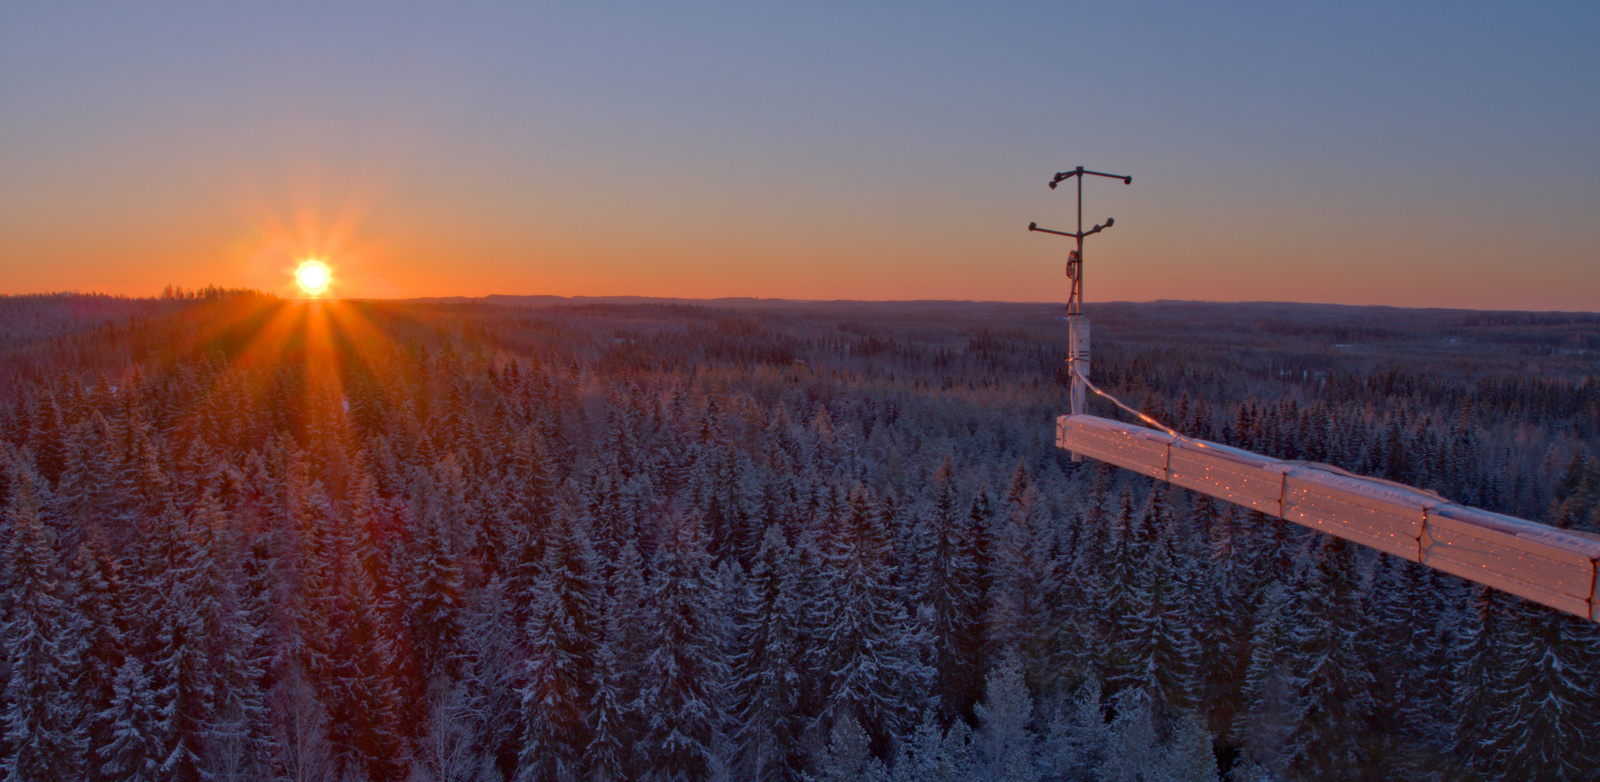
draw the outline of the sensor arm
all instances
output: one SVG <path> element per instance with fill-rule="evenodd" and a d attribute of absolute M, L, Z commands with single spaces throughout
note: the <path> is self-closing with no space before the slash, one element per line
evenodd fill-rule
<path fill-rule="evenodd" d="M 1059 183 L 1072 177 L 1080 177 L 1084 175 L 1093 175 L 1108 178 L 1123 180 L 1125 184 L 1131 185 L 1132 178 L 1131 175 L 1125 176 L 1093 171 L 1089 171 L 1080 167 L 1072 171 L 1057 173 L 1048 184 L 1051 189 L 1055 189 Z"/>
<path fill-rule="evenodd" d="M 1089 230 L 1075 233 L 1065 232 L 1042 228 L 1038 227 L 1036 222 L 1030 222 L 1029 231 L 1040 232 L 1080 239 L 1087 236 L 1103 231 L 1104 229 L 1114 225 L 1114 218 L 1108 218 L 1107 222 L 1103 224 L 1095 226 Z"/>

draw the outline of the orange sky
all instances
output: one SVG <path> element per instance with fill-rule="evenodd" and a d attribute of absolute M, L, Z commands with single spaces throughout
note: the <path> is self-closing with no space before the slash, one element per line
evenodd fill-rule
<path fill-rule="evenodd" d="M 75 290 L 154 296 L 164 285 L 252 287 L 294 296 L 293 267 L 313 255 L 334 269 L 333 296 L 387 297 L 511 294 L 1060 301 L 1066 240 L 1026 232 L 1027 224 L 1073 229 L 1073 192 L 1044 187 L 1051 174 L 1077 165 L 1136 176 L 1134 184 L 1090 180 L 1084 219 L 1118 223 L 1088 244 L 1087 300 L 1271 300 L 1484 308 L 1600 310 L 1600 102 L 1593 100 L 1595 12 L 1461 12 L 1447 26 L 1425 13 L 1374 20 L 1293 9 L 1195 16 L 1178 4 L 1165 11 L 932 11 L 916 17 L 832 9 L 666 14 L 643 5 L 618 18 L 584 12 L 447 15 L 418 6 L 409 15 L 251 10 L 87 16 L 13 6 L 0 14 L 0 194 L 0 293 Z M 1048 22 L 1085 26 L 1098 34 L 1067 48 L 1045 46 L 1037 31 Z"/>

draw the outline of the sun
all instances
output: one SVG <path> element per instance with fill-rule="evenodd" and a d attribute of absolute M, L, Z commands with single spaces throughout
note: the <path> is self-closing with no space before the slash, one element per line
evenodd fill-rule
<path fill-rule="evenodd" d="M 312 259 L 304 261 L 296 270 L 295 277 L 298 284 L 305 293 L 312 296 L 317 296 L 326 291 L 331 281 L 331 273 L 328 267 L 320 261 Z"/>

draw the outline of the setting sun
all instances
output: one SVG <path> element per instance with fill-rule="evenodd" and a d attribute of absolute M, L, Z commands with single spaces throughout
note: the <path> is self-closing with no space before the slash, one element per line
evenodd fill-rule
<path fill-rule="evenodd" d="M 298 267 L 295 274 L 297 283 L 305 293 L 314 296 L 319 295 L 326 291 L 331 281 L 331 275 L 327 266 L 318 260 L 307 260 Z"/>

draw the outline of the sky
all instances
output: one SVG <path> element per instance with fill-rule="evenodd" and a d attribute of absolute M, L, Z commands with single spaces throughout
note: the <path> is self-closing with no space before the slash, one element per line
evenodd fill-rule
<path fill-rule="evenodd" d="M 1600 311 L 1600 5 L 1592 2 L 846 3 L 0 3 L 0 294 L 73 290 L 149 296 L 170 285 L 248 287 L 294 296 L 293 268 L 313 256 L 332 269 L 331 296 L 396 297 L 514 294 L 1059 301 L 1068 295 L 1062 266 L 1072 241 L 1026 231 L 1028 224 L 1075 231 L 1075 189 L 1048 190 L 1050 176 L 1076 166 L 1135 177 L 1132 184 L 1091 178 L 1084 190 L 1085 226 L 1114 216 L 1117 225 L 1086 241 L 1086 301 L 1260 300 L 1496 309 Z"/>

